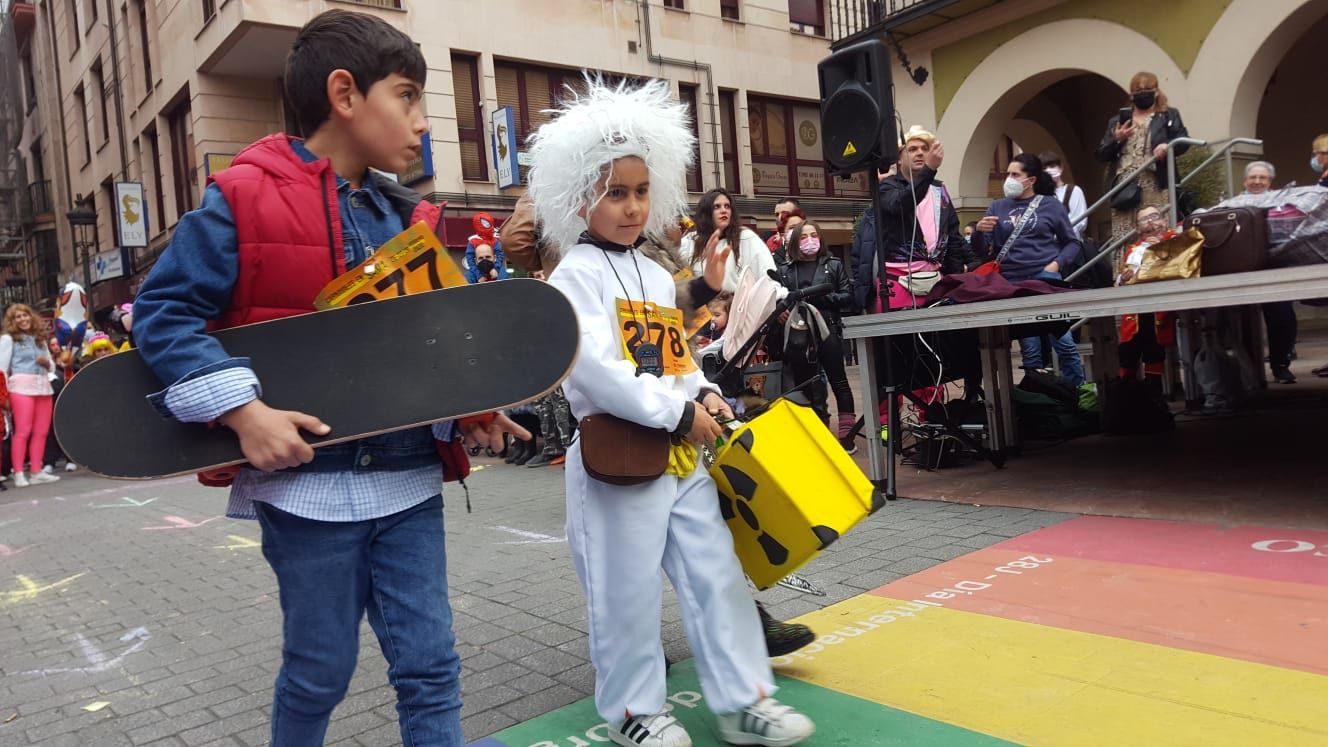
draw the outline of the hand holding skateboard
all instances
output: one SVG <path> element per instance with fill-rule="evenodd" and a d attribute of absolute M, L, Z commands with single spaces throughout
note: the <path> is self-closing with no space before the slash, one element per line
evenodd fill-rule
<path fill-rule="evenodd" d="M 273 409 L 259 400 L 254 400 L 222 415 L 218 420 L 237 434 L 241 450 L 251 466 L 262 471 L 271 471 L 298 466 L 312 461 L 314 454 L 313 447 L 300 436 L 301 429 L 320 436 L 330 433 L 330 427 L 314 416 L 294 411 Z"/>

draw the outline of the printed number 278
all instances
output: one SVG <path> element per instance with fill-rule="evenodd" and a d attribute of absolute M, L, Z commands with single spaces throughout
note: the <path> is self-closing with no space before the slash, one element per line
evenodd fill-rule
<path fill-rule="evenodd" d="M 624 321 L 623 330 L 631 335 L 627 343 L 628 349 L 633 350 L 642 343 L 648 331 L 655 336 L 654 344 L 662 350 L 666 336 L 668 340 L 670 354 L 675 358 L 679 358 L 685 355 L 686 351 L 679 333 L 677 329 L 658 322 L 650 322 L 644 327 L 640 321 Z"/>

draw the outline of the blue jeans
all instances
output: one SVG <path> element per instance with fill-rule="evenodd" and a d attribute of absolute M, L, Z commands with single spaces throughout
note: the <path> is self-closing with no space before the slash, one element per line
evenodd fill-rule
<path fill-rule="evenodd" d="M 1072 334 L 1068 331 L 1059 337 L 1053 339 L 1053 346 L 1060 364 L 1061 377 L 1072 386 L 1077 387 L 1085 382 L 1085 377 L 1082 360 Z M 1022 362 L 1021 366 L 1026 369 L 1040 369 L 1044 367 L 1044 358 L 1042 348 L 1042 337 L 1018 338 Z M 1061 279 L 1060 273 L 1053 273 L 1044 270 L 1032 278 L 1038 280 Z"/>
<path fill-rule="evenodd" d="M 389 665 L 387 677 L 396 690 L 402 745 L 465 745 L 460 724 L 460 662 L 455 650 L 447 583 L 441 495 L 410 508 L 379 519 L 360 522 L 322 522 L 302 518 L 257 501 L 263 553 L 277 577 L 283 618 L 283 663 L 275 684 L 272 720 L 272 747 L 322 745 L 332 710 L 344 698 L 357 662 L 360 623 L 366 613 Z"/>

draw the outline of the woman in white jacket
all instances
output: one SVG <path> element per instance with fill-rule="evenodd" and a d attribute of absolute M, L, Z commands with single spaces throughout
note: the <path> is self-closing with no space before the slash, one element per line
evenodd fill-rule
<path fill-rule="evenodd" d="M 726 247 L 735 247 L 729 254 L 722 290 L 732 293 L 736 291 L 738 279 L 743 269 L 749 267 L 759 276 L 764 277 L 776 268 L 771 252 L 763 241 L 751 230 L 741 227 L 733 218 L 733 205 L 731 196 L 725 189 L 714 189 L 704 194 L 698 203 L 693 219 L 696 226 L 695 231 L 683 237 L 680 248 L 683 256 L 691 265 L 694 276 L 700 277 L 704 271 L 704 252 L 708 238 L 718 229 L 722 237 L 716 249 L 721 251 Z"/>

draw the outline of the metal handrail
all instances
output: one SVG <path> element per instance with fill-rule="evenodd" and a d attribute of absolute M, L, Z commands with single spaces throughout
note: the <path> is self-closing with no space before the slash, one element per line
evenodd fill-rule
<path fill-rule="evenodd" d="M 1168 176 L 1168 195 L 1169 203 L 1165 206 L 1174 221 L 1178 211 L 1176 195 L 1177 188 L 1182 187 L 1208 166 L 1220 158 L 1225 158 L 1228 189 L 1232 189 L 1233 167 L 1231 153 L 1235 146 L 1243 144 L 1262 147 L 1263 141 L 1259 139 L 1238 137 L 1229 139 L 1222 148 L 1212 154 L 1177 181 L 1175 172 L 1177 159 L 1169 157 L 1167 166 Z M 1137 235 L 1137 229 L 1133 229 L 1121 237 L 1111 241 L 1094 257 L 1066 278 L 1067 282 L 1077 277 L 1102 258 L 1109 255 Z M 1177 138 L 1168 144 L 1169 148 L 1175 144 L 1207 146 L 1209 142 L 1191 138 Z M 1108 199 L 1104 197 L 1092 206 L 1085 215 L 1089 215 Z M 1088 320 L 1084 318 L 1077 321 L 1071 327 L 1071 331 L 1081 326 Z M 1137 175 L 1142 168 L 1130 175 L 1132 180 Z M 1117 185 L 1118 188 L 1129 181 L 1126 180 Z"/>
<path fill-rule="evenodd" d="M 1226 162 L 1228 188 L 1231 184 L 1232 172 L 1231 150 L 1237 145 L 1244 144 L 1262 147 L 1263 140 L 1239 137 L 1228 140 L 1222 148 L 1208 157 L 1178 181 L 1175 172 L 1177 158 L 1167 158 L 1168 188 L 1168 203 L 1165 207 L 1166 212 L 1174 218 L 1177 214 L 1176 189 L 1186 184 L 1201 171 L 1216 160 L 1225 156 Z M 1151 157 L 1145 163 L 1115 185 L 1110 191 L 1087 209 L 1085 216 L 1091 215 L 1104 205 L 1121 190 L 1136 179 L 1143 170 L 1156 163 L 1156 157 Z M 1099 261 L 1110 254 L 1122 244 L 1138 232 L 1133 230 L 1121 238 L 1111 242 L 1089 261 L 1065 278 L 1067 282 L 1073 280 Z M 1190 138 L 1178 138 L 1168 143 L 1168 151 L 1176 144 L 1186 145 L 1209 146 L 1209 141 Z"/>

